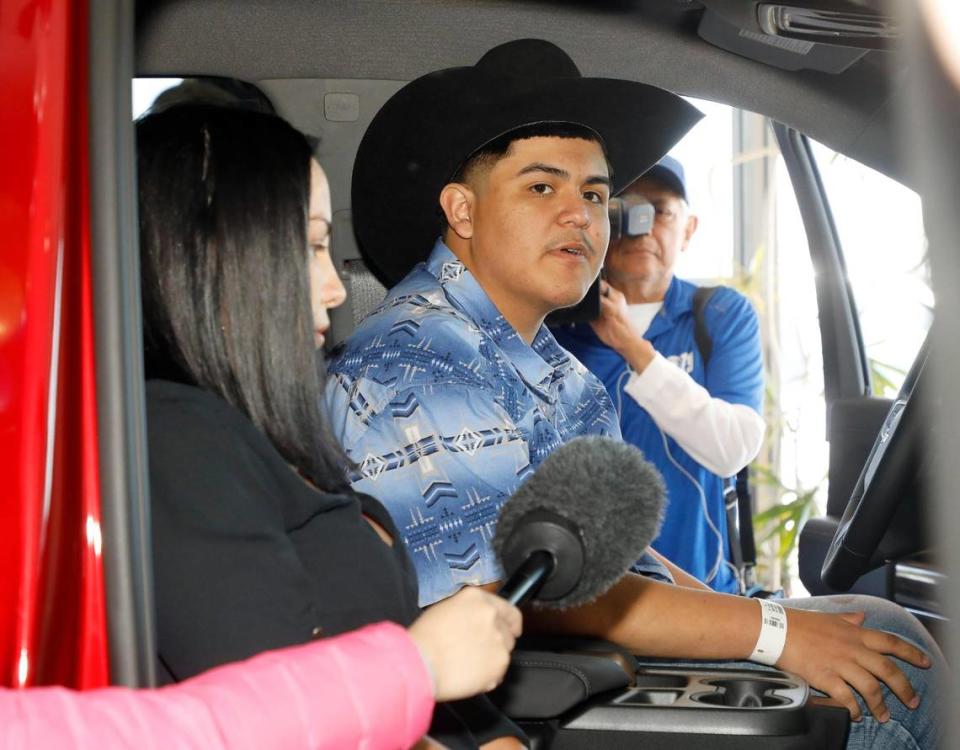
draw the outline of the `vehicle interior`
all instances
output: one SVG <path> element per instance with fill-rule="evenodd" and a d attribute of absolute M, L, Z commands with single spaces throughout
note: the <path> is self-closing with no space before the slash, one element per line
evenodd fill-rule
<path fill-rule="evenodd" d="M 349 291 L 348 303 L 333 313 L 332 340 L 342 339 L 385 292 L 368 269 L 352 230 L 350 205 L 352 161 L 364 129 L 379 107 L 404 83 L 435 69 L 474 64 L 491 46 L 529 36 L 553 41 L 569 53 L 586 76 L 626 78 L 762 114 L 775 122 L 774 135 L 791 177 L 813 267 L 822 352 L 829 462 L 827 516 L 810 520 L 800 537 L 800 576 L 811 594 L 856 591 L 888 597 L 915 612 L 945 646 L 945 563 L 929 530 L 934 466 L 928 411 L 939 403 L 930 342 L 923 346 L 896 399 L 871 396 L 869 367 L 840 241 L 808 137 L 910 187 L 919 188 L 921 176 L 902 147 L 902 98 L 912 79 L 901 26 L 881 0 L 612 0 L 608 2 L 468 0 L 284 0 L 140 0 L 132 10 L 120 3 L 92 9 L 95 40 L 90 52 L 99 83 L 90 90 L 99 169 L 92 192 L 103 288 L 99 318 L 108 333 L 97 344 L 106 364 L 97 389 L 125 396 L 112 400 L 102 429 L 104 522 L 114 530 L 103 538 L 124 564 L 107 568 L 113 679 L 130 685 L 153 683 L 149 536 L 143 434 L 143 396 L 138 331 L 123 311 L 136 308 L 138 289 L 132 180 L 133 137 L 130 121 L 130 78 L 220 76 L 255 83 L 294 125 L 319 139 L 318 157 L 330 178 L 334 212 L 333 255 Z M 538 747 L 841 747 L 847 714 L 833 709 L 814 716 L 803 682 L 776 672 L 760 680 L 738 672 L 637 670 L 631 656 L 606 643 L 528 643 L 528 670 L 518 669 L 501 693 L 508 712 L 521 721 Z"/>

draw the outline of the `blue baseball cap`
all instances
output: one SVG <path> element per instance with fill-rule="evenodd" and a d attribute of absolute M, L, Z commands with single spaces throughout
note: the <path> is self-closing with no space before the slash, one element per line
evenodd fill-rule
<path fill-rule="evenodd" d="M 676 159 L 669 155 L 665 155 L 643 175 L 660 181 L 680 196 L 684 201 L 688 201 L 685 180 L 685 173 L 682 164 Z"/>

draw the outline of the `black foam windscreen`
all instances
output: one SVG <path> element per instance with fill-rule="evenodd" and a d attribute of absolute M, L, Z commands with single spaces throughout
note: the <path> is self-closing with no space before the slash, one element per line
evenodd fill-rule
<path fill-rule="evenodd" d="M 562 609 L 593 601 L 612 586 L 644 552 L 658 532 L 665 504 L 665 488 L 661 475 L 637 448 L 619 440 L 592 436 L 574 439 L 555 450 L 502 508 L 493 542 L 494 548 L 507 576 L 511 575 L 531 548 L 538 545 L 545 515 L 562 519 L 562 525 L 573 530 L 581 550 L 572 564 L 581 566 L 579 571 L 569 568 L 568 542 L 558 547 L 546 541 L 546 548 L 556 556 L 559 575 L 571 582 L 560 592 L 548 581 L 534 601 L 543 606 Z"/>

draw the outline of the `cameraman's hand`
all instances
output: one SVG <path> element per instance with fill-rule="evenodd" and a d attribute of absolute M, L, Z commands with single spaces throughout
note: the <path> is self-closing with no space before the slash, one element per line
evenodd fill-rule
<path fill-rule="evenodd" d="M 861 719 L 861 710 L 852 691 L 860 695 L 875 718 L 882 723 L 890 717 L 883 699 L 881 682 L 905 705 L 915 709 L 920 701 L 907 678 L 891 657 L 896 657 L 921 668 L 930 667 L 930 661 L 922 651 L 893 634 L 862 627 L 864 616 L 862 612 L 831 614 L 788 608 L 787 642 L 776 667 L 800 675 L 813 687 L 822 691 L 846 707 L 855 721 Z"/>
<path fill-rule="evenodd" d="M 600 280 L 600 318 L 589 323 L 602 342 L 613 349 L 624 358 L 635 372 L 641 373 L 655 356 L 655 350 L 636 328 L 630 318 L 625 297 L 622 292 L 614 288 L 605 280 Z"/>
<path fill-rule="evenodd" d="M 509 664 L 509 656 L 522 630 L 522 618 L 519 610 L 497 596 L 469 585 L 453 596 L 426 609 L 408 630 L 432 672 L 434 679 L 436 700 L 440 702 L 461 699 L 492 690 L 499 684 Z"/>

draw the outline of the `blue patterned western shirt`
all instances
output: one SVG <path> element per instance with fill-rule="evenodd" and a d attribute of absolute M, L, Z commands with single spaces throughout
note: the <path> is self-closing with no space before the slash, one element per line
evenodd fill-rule
<path fill-rule="evenodd" d="M 451 595 L 465 584 L 484 584 L 502 577 L 490 544 L 500 508 L 552 450 L 573 437 L 592 434 L 620 437 L 619 423 L 604 385 L 558 344 L 544 325 L 528 346 L 497 309 L 469 271 L 440 240 L 426 262 L 417 266 L 334 353 L 329 369 L 327 404 L 335 433 L 357 466 L 351 477 L 355 489 L 375 496 L 389 508 L 417 569 L 421 607 Z M 636 570 L 670 581 L 668 570 L 647 554 Z"/>

